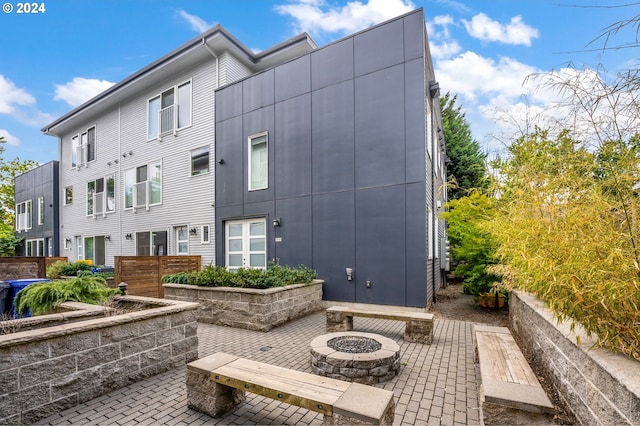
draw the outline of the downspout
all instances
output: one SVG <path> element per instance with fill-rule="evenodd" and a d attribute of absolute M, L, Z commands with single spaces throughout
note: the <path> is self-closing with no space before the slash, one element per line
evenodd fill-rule
<path fill-rule="evenodd" d="M 216 60 L 216 89 L 218 89 L 220 84 L 219 69 L 219 59 L 218 57 L 208 45 L 206 42 L 205 38 L 201 38 L 203 39 L 201 40 L 202 44 Z"/>

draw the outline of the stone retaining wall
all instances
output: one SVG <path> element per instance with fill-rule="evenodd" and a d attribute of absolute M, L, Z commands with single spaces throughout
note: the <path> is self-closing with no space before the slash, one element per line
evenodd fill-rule
<path fill-rule="evenodd" d="M 600 348 L 592 348 L 595 342 L 593 338 L 587 337 L 583 329 L 576 324 L 575 331 L 570 331 L 570 322 L 557 324 L 551 311 L 545 307 L 543 303 L 530 294 L 519 292 L 512 292 L 509 299 L 510 318 L 513 330 L 520 338 L 533 357 L 535 362 L 543 366 L 547 380 L 552 380 L 553 384 L 566 406 L 581 424 L 632 425 L 640 425 L 640 362 L 628 357 Z M 580 336 L 580 346 L 576 342 L 576 335 Z"/>
<path fill-rule="evenodd" d="M 195 304 L 130 296 L 125 297 L 137 303 L 152 302 L 160 307 L 131 313 L 4 335 L 0 335 L 0 424 L 29 424 L 88 400 L 143 379 L 188 363 L 198 358 L 198 343 Z"/>
<path fill-rule="evenodd" d="M 177 284 L 164 284 L 165 299 L 169 299 L 199 303 L 200 307 L 197 313 L 197 320 L 206 323 L 266 332 L 277 326 L 322 309 L 322 280 L 315 280 L 310 284 L 296 284 L 288 286 L 265 289 L 254 289 L 223 287 L 207 287 Z"/>

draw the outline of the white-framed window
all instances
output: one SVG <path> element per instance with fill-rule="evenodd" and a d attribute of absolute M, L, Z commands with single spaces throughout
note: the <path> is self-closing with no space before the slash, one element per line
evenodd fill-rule
<path fill-rule="evenodd" d="M 197 176 L 195 175 L 205 174 L 209 172 L 209 147 L 208 145 L 190 151 L 191 167 L 191 176 Z"/>
<path fill-rule="evenodd" d="M 434 219 L 432 207 L 428 207 L 428 227 L 427 231 L 428 245 L 428 258 L 433 260 L 434 252 L 435 237 L 434 230 Z"/>
<path fill-rule="evenodd" d="M 177 130 L 190 126 L 191 122 L 192 99 L 191 80 L 169 88 L 148 100 L 148 104 L 147 117 L 148 115 L 147 139 L 150 140 L 158 138 L 171 133 L 176 134 Z"/>
<path fill-rule="evenodd" d="M 26 256 L 39 256 L 41 257 L 45 255 L 44 246 L 44 239 L 33 239 L 26 241 Z"/>
<path fill-rule="evenodd" d="M 96 179 L 95 181 L 89 181 L 87 184 L 87 216 L 93 216 L 102 215 L 104 216 L 108 213 L 115 211 L 115 179 L 114 175 L 110 175 L 103 178 Z"/>
<path fill-rule="evenodd" d="M 47 255 L 48 257 L 52 257 L 54 252 L 53 251 L 53 238 L 47 238 L 47 250 L 48 254 Z"/>
<path fill-rule="evenodd" d="M 176 255 L 189 255 L 189 232 L 186 226 L 175 227 L 175 238 L 176 252 L 175 250 Z"/>
<path fill-rule="evenodd" d="M 225 236 L 226 234 L 225 248 L 226 266 L 228 270 L 235 271 L 242 267 L 245 268 L 255 268 L 266 269 L 267 265 L 266 244 L 266 218 L 255 218 L 245 220 L 229 221 L 225 223 Z"/>
<path fill-rule="evenodd" d="M 202 225 L 201 230 L 201 244 L 210 244 L 210 225 Z"/>
<path fill-rule="evenodd" d="M 77 168 L 90 162 L 95 161 L 96 157 L 96 126 L 92 126 L 85 131 L 79 133 L 71 137 L 71 168 Z"/>
<path fill-rule="evenodd" d="M 38 197 L 38 225 L 44 225 L 45 218 L 45 214 L 44 197 L 42 197 L 44 196 Z"/>
<path fill-rule="evenodd" d="M 64 192 L 64 205 L 71 205 L 73 201 L 73 187 L 71 186 L 67 186 L 69 187 L 65 187 Z"/>
<path fill-rule="evenodd" d="M 158 161 L 127 170 L 124 172 L 125 180 L 124 209 L 133 209 L 134 211 L 139 208 L 144 208 L 148 211 L 150 206 L 157 205 L 162 203 L 162 163 Z"/>
<path fill-rule="evenodd" d="M 258 134 L 250 136 L 248 139 L 248 189 L 249 191 L 265 189 L 268 188 L 268 132 L 263 132 Z"/>
<path fill-rule="evenodd" d="M 83 239 L 81 236 L 76 236 L 74 237 L 76 246 L 77 254 L 77 260 L 83 260 L 84 258 Z"/>
<path fill-rule="evenodd" d="M 150 231 L 146 232 L 136 232 L 136 256 L 164 256 L 168 255 L 167 250 L 167 231 Z"/>
<path fill-rule="evenodd" d="M 32 200 L 27 200 L 16 205 L 16 231 L 25 231 L 32 228 Z"/>
<path fill-rule="evenodd" d="M 106 243 L 104 235 L 97 236 L 84 236 L 84 259 L 92 261 L 94 265 L 104 265 L 106 260 L 105 256 L 106 254 Z"/>

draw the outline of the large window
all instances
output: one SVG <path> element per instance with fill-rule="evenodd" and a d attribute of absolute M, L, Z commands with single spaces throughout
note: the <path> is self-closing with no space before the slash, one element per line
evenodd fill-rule
<path fill-rule="evenodd" d="M 96 158 L 96 128 L 94 126 L 76 135 L 71 138 L 71 167 L 75 168 L 95 160 Z"/>
<path fill-rule="evenodd" d="M 172 87 L 153 97 L 148 102 L 148 140 L 159 138 L 165 135 L 171 133 L 175 134 L 177 130 L 191 125 L 191 103 L 192 99 L 191 84 L 191 80 L 179 85 Z"/>
<path fill-rule="evenodd" d="M 190 151 L 191 157 L 191 176 L 193 176 L 208 173 L 209 171 L 209 145 L 204 147 L 198 148 Z"/>
<path fill-rule="evenodd" d="M 90 260 L 96 265 L 104 265 L 106 261 L 106 242 L 104 236 L 92 236 L 88 237 L 84 237 L 84 260 Z"/>
<path fill-rule="evenodd" d="M 255 135 L 249 137 L 248 142 L 248 191 L 264 189 L 268 188 L 268 136 L 266 132 Z"/>
<path fill-rule="evenodd" d="M 264 218 L 253 219 L 236 221 L 230 221 L 225 223 L 226 237 L 226 266 L 228 270 L 235 271 L 241 267 L 266 269 L 266 222 Z"/>
<path fill-rule="evenodd" d="M 113 175 L 111 175 L 104 178 L 100 178 L 94 181 L 87 182 L 87 215 L 105 215 L 106 213 L 115 211 L 115 179 Z"/>
<path fill-rule="evenodd" d="M 167 231 L 152 231 L 150 232 L 136 232 L 136 256 L 167 256 Z"/>
<path fill-rule="evenodd" d="M 135 209 L 144 208 L 148 210 L 150 206 L 162 203 L 162 165 L 160 161 L 125 171 L 125 209 L 131 208 Z"/>
<path fill-rule="evenodd" d="M 32 204 L 31 199 L 23 202 L 16 205 L 16 229 L 19 231 L 24 231 L 32 228 Z"/>

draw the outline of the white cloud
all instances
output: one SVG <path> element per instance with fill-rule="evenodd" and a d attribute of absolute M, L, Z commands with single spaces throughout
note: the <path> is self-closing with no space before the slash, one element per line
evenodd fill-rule
<path fill-rule="evenodd" d="M 431 55 L 435 59 L 445 59 L 450 58 L 459 53 L 462 49 L 457 40 L 452 39 L 449 29 L 450 26 L 454 25 L 454 21 L 452 17 L 448 15 L 441 15 L 434 18 L 434 19 L 426 23 Z"/>
<path fill-rule="evenodd" d="M 209 23 L 197 16 L 189 14 L 189 13 L 183 10 L 178 10 L 177 12 L 179 17 L 185 21 L 190 24 L 191 28 L 198 33 L 202 33 L 206 31 L 215 25 L 215 23 Z"/>
<path fill-rule="evenodd" d="M 10 134 L 7 130 L 3 129 L 0 129 L 0 138 L 4 138 L 4 139 L 8 145 L 17 146 L 21 145 L 20 144 L 20 139 Z"/>
<path fill-rule="evenodd" d="M 520 15 L 512 17 L 509 23 L 505 25 L 493 20 L 483 13 L 479 13 L 472 18 L 471 21 L 463 20 L 462 21 L 467 31 L 471 36 L 487 42 L 499 42 L 507 44 L 530 46 L 532 39 L 539 37 L 539 32 L 536 28 L 531 27 L 524 23 Z"/>
<path fill-rule="evenodd" d="M 35 104 L 35 98 L 23 89 L 17 88 L 13 82 L 0 74 L 0 114 L 7 114 L 11 115 L 16 112 L 16 106 L 26 106 Z"/>
<path fill-rule="evenodd" d="M 307 32 L 313 35 L 324 33 L 332 33 L 345 34 L 352 33 L 408 12 L 416 8 L 410 0 L 369 0 L 365 3 L 361 1 L 352 1 L 341 7 L 331 5 L 323 0 L 298 0 L 290 4 L 275 6 L 276 12 L 282 15 L 288 15 L 295 19 L 294 27 L 296 32 Z"/>
<path fill-rule="evenodd" d="M 81 77 L 74 77 L 73 80 L 64 84 L 55 84 L 55 93 L 54 100 L 60 100 L 64 101 L 74 108 L 80 105 L 98 94 L 111 87 L 115 83 L 104 80 L 92 79 L 88 79 Z"/>

